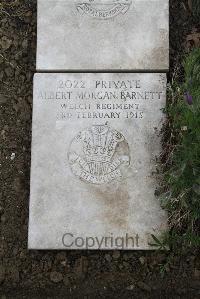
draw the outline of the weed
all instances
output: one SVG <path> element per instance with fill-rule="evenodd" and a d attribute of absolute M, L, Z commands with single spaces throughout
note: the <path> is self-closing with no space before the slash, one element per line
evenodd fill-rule
<path fill-rule="evenodd" d="M 167 185 L 161 199 L 163 207 L 168 211 L 169 217 L 170 233 L 168 237 L 168 244 L 172 247 L 176 245 L 180 248 L 187 247 L 191 247 L 200 245 L 199 225 L 200 221 L 200 49 L 194 49 L 186 58 L 184 63 L 185 77 L 184 83 L 180 87 L 176 80 L 168 90 L 168 103 L 166 108 L 167 118 L 167 125 L 165 137 L 165 147 L 163 155 L 165 158 L 165 163 L 163 163 L 164 175 L 164 184 Z"/>

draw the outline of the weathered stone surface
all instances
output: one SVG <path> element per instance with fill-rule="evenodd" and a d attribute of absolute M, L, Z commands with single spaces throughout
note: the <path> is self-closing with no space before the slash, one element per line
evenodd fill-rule
<path fill-rule="evenodd" d="M 168 0 L 72 0 L 38 0 L 38 16 L 37 69 L 40 70 L 140 70 L 168 70 L 168 51 L 169 47 L 168 42 L 169 25 L 168 18 Z"/>
<path fill-rule="evenodd" d="M 160 152 L 160 141 L 159 132 L 164 117 L 161 109 L 165 106 L 166 74 L 97 73 L 51 74 L 36 74 L 34 80 L 33 123 L 32 142 L 31 191 L 30 199 L 29 249 L 80 249 L 88 247 L 90 249 L 121 249 L 149 249 L 150 234 L 158 235 L 166 229 L 166 216 L 154 194 L 155 190 L 158 185 L 156 175 L 156 157 Z"/>

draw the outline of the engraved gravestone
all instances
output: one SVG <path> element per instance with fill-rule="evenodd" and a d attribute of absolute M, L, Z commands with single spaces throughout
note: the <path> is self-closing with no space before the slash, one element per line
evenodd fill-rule
<path fill-rule="evenodd" d="M 156 166 L 156 161 L 161 149 L 159 132 L 163 121 L 162 109 L 165 105 L 166 74 L 100 73 L 51 74 L 36 74 L 34 81 L 31 184 L 29 230 L 29 249 L 113 249 L 117 248 L 126 249 L 150 249 L 149 242 L 152 234 L 159 236 L 166 228 L 167 222 L 165 212 L 161 209 L 159 200 L 153 195 L 158 184 Z M 119 7 L 116 3 L 116 8 L 112 13 L 119 15 L 130 8 L 125 5 Z M 95 13 L 87 10 L 87 5 L 81 5 L 82 13 Z"/>
<path fill-rule="evenodd" d="M 38 21 L 37 44 L 37 70 L 44 70 L 58 71 L 75 70 L 167 70 L 169 62 L 168 55 L 169 46 L 168 41 L 169 37 L 168 0 L 38 0 Z"/>

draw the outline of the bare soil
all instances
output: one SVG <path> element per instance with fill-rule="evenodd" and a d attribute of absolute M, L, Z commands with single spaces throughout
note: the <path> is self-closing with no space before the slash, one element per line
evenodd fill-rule
<path fill-rule="evenodd" d="M 134 251 L 129 252 L 109 251 L 28 251 L 27 246 L 30 162 L 31 154 L 31 131 L 33 75 L 35 71 L 36 43 L 36 1 L 20 0 L 12 1 L 0 0 L 0 132 L 0 275 L 0 298 L 69 298 L 151 298 L 189 298 L 194 299 L 200 298 L 200 263 L 198 252 L 194 250 L 188 250 L 184 253 L 170 252 L 165 253 Z M 176 69 L 181 70 L 180 63 L 185 47 L 186 36 L 197 26 L 188 9 L 186 2 L 179 0 L 170 0 L 170 68 L 169 79 L 171 79 Z"/>

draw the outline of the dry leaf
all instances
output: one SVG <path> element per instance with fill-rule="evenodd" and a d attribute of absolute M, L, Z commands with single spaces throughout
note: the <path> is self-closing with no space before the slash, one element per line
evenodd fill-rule
<path fill-rule="evenodd" d="M 186 48 L 189 50 L 194 47 L 198 47 L 199 49 L 200 45 L 200 32 L 195 31 L 193 32 L 187 36 L 186 41 Z"/>

